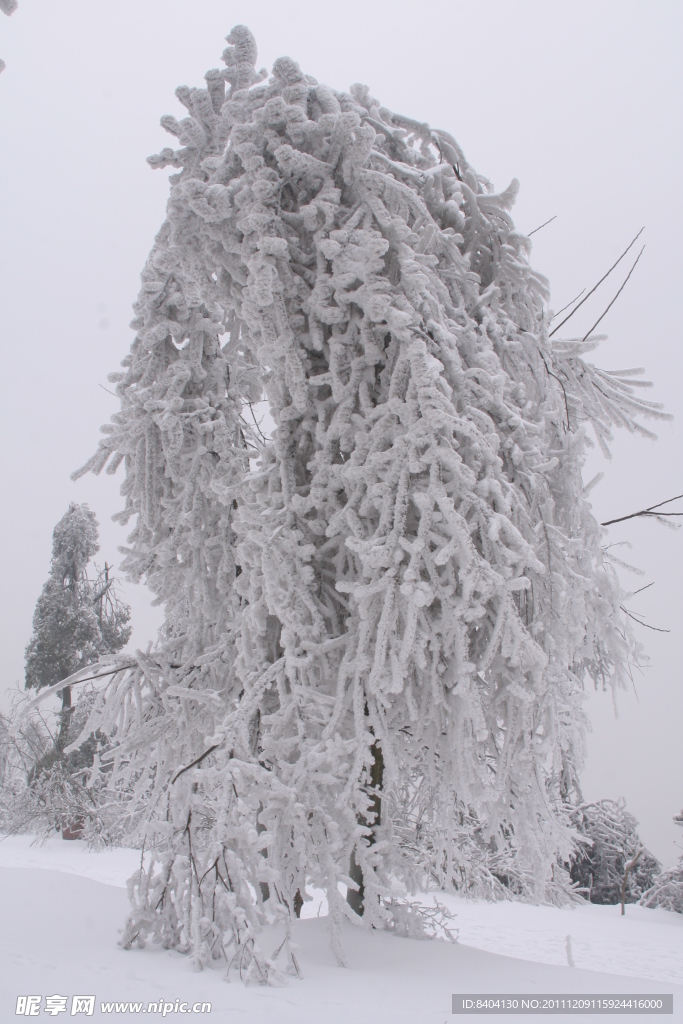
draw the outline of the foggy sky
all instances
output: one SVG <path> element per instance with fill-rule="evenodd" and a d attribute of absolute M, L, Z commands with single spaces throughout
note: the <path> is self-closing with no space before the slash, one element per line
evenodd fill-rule
<path fill-rule="evenodd" d="M 679 2 L 472 0 L 346 0 L 342 5 L 310 0 L 135 0 L 22 0 L 13 18 L 0 17 L 0 53 L 8 67 L 0 78 L 0 293 L 2 481 L 0 566 L 2 571 L 0 706 L 7 706 L 7 688 L 23 678 L 23 652 L 30 635 L 33 610 L 49 568 L 52 529 L 71 501 L 89 502 L 100 520 L 101 558 L 117 564 L 126 533 L 108 518 L 122 506 L 118 477 L 68 479 L 97 447 L 99 427 L 118 406 L 105 379 L 129 350 L 131 309 L 143 264 L 164 215 L 168 172 L 152 172 L 144 158 L 172 142 L 158 125 L 161 114 L 184 115 L 173 93 L 178 84 L 202 86 L 205 70 L 218 66 L 229 28 L 243 22 L 257 35 L 260 68 L 286 53 L 317 79 L 342 90 L 358 80 L 385 105 L 454 134 L 474 167 L 503 189 L 515 175 L 522 183 L 513 219 L 527 233 L 555 214 L 558 218 L 534 236 L 533 265 L 550 278 L 554 310 L 597 281 L 643 224 L 647 248 L 627 288 L 601 326 L 610 336 L 593 357 L 605 369 L 644 365 L 655 386 L 647 397 L 663 402 L 676 419 L 656 427 L 658 442 L 617 435 L 610 463 L 591 455 L 585 479 L 602 469 L 606 477 L 591 495 L 597 519 L 611 519 L 683 492 L 683 355 L 681 351 L 682 78 L 683 6 Z M 651 667 L 616 697 L 620 716 L 615 720 L 611 693 L 586 696 L 594 724 L 582 786 L 587 799 L 625 796 L 645 843 L 666 865 L 676 861 L 683 838 L 670 819 L 683 805 L 683 639 L 683 535 L 641 519 L 610 528 L 609 542 L 629 541 L 633 549 L 617 552 L 645 572 L 624 582 L 631 590 L 655 582 L 628 604 L 664 633 L 638 627 Z M 124 594 L 133 606 L 134 647 L 146 647 L 162 618 L 142 588 L 128 586 Z M 581 336 L 601 313 L 623 279 L 621 265 L 559 336 Z"/>

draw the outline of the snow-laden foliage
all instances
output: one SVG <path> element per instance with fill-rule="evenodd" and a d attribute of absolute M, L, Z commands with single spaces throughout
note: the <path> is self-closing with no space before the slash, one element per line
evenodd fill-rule
<path fill-rule="evenodd" d="M 683 855 L 677 865 L 661 872 L 653 881 L 650 887 L 643 893 L 641 901 L 642 905 L 650 907 L 661 907 L 667 910 L 683 914 Z M 677 825 L 683 827 L 683 810 L 673 819 Z"/>
<path fill-rule="evenodd" d="M 138 878 L 125 942 L 151 935 L 192 952 L 199 965 L 251 951 L 265 896 L 289 913 L 311 883 L 327 890 L 335 949 L 341 915 L 359 920 L 339 895 L 338 882 L 361 883 L 367 925 L 386 922 L 393 876 L 411 884 L 415 869 L 392 825 L 408 784 L 413 814 L 437 821 L 448 859 L 462 821 L 508 853 L 528 896 L 544 899 L 557 861 L 568 862 L 573 838 L 562 805 L 582 764 L 584 679 L 619 682 L 633 653 L 618 587 L 580 478 L 590 428 L 604 448 L 614 424 L 642 432 L 638 418 L 659 408 L 636 397 L 633 371 L 605 373 L 584 360 L 599 339 L 549 341 L 548 283 L 529 266 L 530 243 L 510 219 L 518 182 L 499 193 L 471 167 L 451 135 L 386 109 L 359 84 L 347 94 L 319 84 L 288 57 L 257 73 L 255 39 L 240 25 L 231 32 L 222 70 L 207 71 L 205 87 L 175 91 L 187 114 L 161 120 L 180 145 L 149 159 L 153 168 L 174 167 L 167 215 L 143 272 L 131 352 L 113 377 L 121 402 L 96 455 L 81 471 L 125 468 L 123 522 L 135 521 L 125 567 L 132 579 L 145 579 L 167 612 L 162 641 L 145 655 L 100 664 L 110 674 L 86 729 L 100 728 L 115 741 L 113 777 L 135 782 L 129 823 L 163 858 L 152 874 Z M 256 406 L 266 400 L 276 429 L 261 435 Z"/>
<path fill-rule="evenodd" d="M 635 903 L 651 885 L 661 866 L 654 856 L 644 849 L 637 830 L 638 821 L 627 811 L 623 800 L 615 801 L 605 799 L 596 803 L 581 803 L 572 811 L 572 820 L 580 837 L 590 842 L 582 842 L 571 864 L 571 878 L 576 885 L 581 887 L 590 902 L 598 904 L 616 904 L 620 902 L 626 864 L 640 853 L 635 865 L 629 872 L 626 884 L 625 903 Z"/>

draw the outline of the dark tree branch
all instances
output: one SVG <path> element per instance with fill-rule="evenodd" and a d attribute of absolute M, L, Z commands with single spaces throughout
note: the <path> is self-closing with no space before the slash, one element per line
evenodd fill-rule
<path fill-rule="evenodd" d="M 593 331 L 607 314 L 616 301 L 628 282 L 644 250 L 645 246 L 643 246 L 640 251 L 635 261 L 623 283 L 612 300 L 602 314 L 585 335 L 582 339 L 582 343 L 586 341 Z"/>
<path fill-rule="evenodd" d="M 624 606 L 620 606 L 622 611 L 629 617 L 634 621 L 641 625 L 654 631 L 666 633 L 670 633 L 670 630 L 652 626 L 639 618 L 634 614 L 626 608 Z"/>
<path fill-rule="evenodd" d="M 634 518 L 651 516 L 655 517 L 662 516 L 683 516 L 683 513 L 658 513 L 653 511 L 682 498 L 682 494 L 634 513 L 607 521 L 600 524 L 602 526 L 608 526 Z"/>
<path fill-rule="evenodd" d="M 563 307 L 555 313 L 551 319 L 554 319 L 571 306 L 578 300 L 585 291 L 585 287 L 569 302 Z"/>
<path fill-rule="evenodd" d="M 530 236 L 539 231 L 546 226 L 556 219 L 557 219 L 557 215 L 554 216 L 527 234 L 527 237 L 532 237 Z"/>
<path fill-rule="evenodd" d="M 613 265 L 584 298 L 550 334 L 549 337 L 552 337 L 585 302 L 597 289 L 615 268 L 628 252 L 642 233 L 644 229 L 644 226 L 637 234 L 618 259 Z"/>
<path fill-rule="evenodd" d="M 192 762 L 188 765 L 180 769 L 174 776 L 171 781 L 171 786 L 175 783 L 181 775 L 200 763 L 211 753 L 218 748 L 219 744 L 214 744 Z"/>
<path fill-rule="evenodd" d="M 654 585 L 654 581 L 640 588 L 631 594 L 631 596 L 634 596 L 642 592 L 650 587 Z"/>

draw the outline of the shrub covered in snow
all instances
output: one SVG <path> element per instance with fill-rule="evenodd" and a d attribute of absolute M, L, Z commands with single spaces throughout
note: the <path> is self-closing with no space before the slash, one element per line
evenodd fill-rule
<path fill-rule="evenodd" d="M 636 903 L 651 886 L 661 867 L 655 857 L 644 849 L 637 831 L 638 821 L 626 810 L 623 799 L 618 801 L 604 800 L 594 803 L 582 803 L 571 814 L 579 835 L 591 842 L 581 843 L 571 863 L 571 880 L 582 889 L 589 901 L 598 904 L 616 904 L 620 902 L 626 864 L 641 852 L 626 881 L 625 902 Z"/>
<path fill-rule="evenodd" d="M 649 888 L 644 892 L 640 901 L 642 905 L 650 907 L 660 907 L 678 913 L 683 913 L 683 855 L 677 865 L 662 872 L 653 880 Z M 683 827 L 683 810 L 673 818 L 676 824 Z"/>

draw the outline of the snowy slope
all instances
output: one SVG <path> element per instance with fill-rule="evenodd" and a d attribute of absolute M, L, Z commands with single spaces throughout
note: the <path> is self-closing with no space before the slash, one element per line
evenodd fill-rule
<path fill-rule="evenodd" d="M 573 910 L 506 904 L 494 905 L 447 899 L 458 918 L 460 941 L 457 945 L 409 940 L 346 926 L 344 936 L 349 969 L 338 968 L 328 948 L 325 917 L 303 920 L 295 926 L 304 981 L 293 980 L 284 988 L 258 988 L 223 982 L 220 971 L 195 974 L 184 956 L 155 948 L 126 952 L 115 943 L 128 906 L 123 882 L 139 860 L 138 851 L 118 850 L 90 854 L 81 843 L 56 841 L 32 848 L 26 836 L 0 841 L 0 1020 L 13 1019 L 18 994 L 95 994 L 98 1006 L 92 1019 L 142 1019 L 143 1014 L 101 1014 L 100 1001 L 210 1001 L 213 1019 L 261 1024 L 442 1024 L 449 1019 L 452 992 L 621 993 L 674 992 L 674 1020 L 683 1021 L 683 921 L 676 915 L 628 906 L 624 920 L 615 908 L 585 907 Z M 571 934 L 576 970 L 566 966 L 565 935 Z M 268 951 L 279 944 L 275 932 L 264 938 Z M 628 1021 L 653 1020 L 644 1016 L 628 1016 Z"/>

